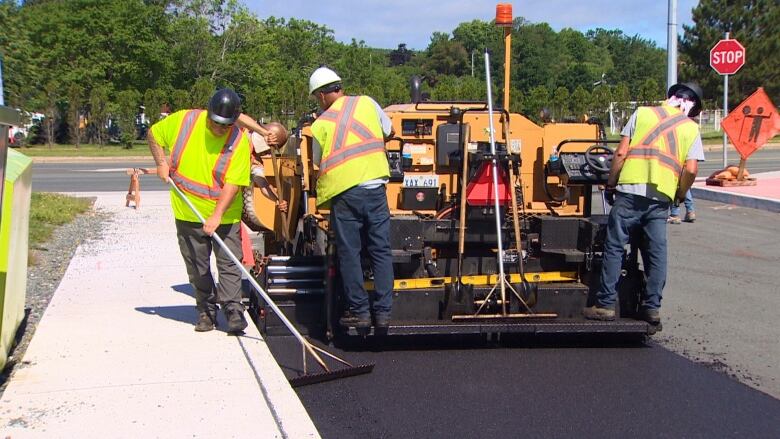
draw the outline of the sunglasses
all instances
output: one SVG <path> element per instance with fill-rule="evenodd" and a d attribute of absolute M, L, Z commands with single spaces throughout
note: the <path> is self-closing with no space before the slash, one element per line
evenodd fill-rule
<path fill-rule="evenodd" d="M 234 123 L 226 124 L 220 123 L 215 121 L 211 121 L 218 126 L 225 128 L 229 128 L 233 127 Z"/>

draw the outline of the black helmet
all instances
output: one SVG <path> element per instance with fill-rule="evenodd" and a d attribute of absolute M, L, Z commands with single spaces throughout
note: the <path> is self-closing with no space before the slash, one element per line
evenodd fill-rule
<path fill-rule="evenodd" d="M 671 97 L 679 93 L 685 97 L 691 98 L 691 97 L 695 98 L 695 103 L 688 115 L 690 117 L 695 117 L 701 112 L 702 108 L 703 91 L 696 83 L 689 82 L 687 83 L 679 83 L 670 87 L 667 94 L 667 98 Z"/>
<path fill-rule="evenodd" d="M 210 99 L 208 107 L 208 115 L 211 120 L 217 123 L 225 125 L 233 124 L 241 113 L 240 108 L 241 102 L 239 97 L 233 90 L 225 88 L 217 91 Z"/>

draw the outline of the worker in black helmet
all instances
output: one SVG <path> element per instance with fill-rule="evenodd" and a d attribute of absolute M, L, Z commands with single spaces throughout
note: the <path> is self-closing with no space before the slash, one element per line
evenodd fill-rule
<path fill-rule="evenodd" d="M 595 303 L 583 310 L 583 316 L 593 320 L 612 320 L 616 319 L 617 286 L 622 274 L 625 247 L 632 235 L 640 233 L 644 241 L 641 247 L 643 268 L 646 278 L 646 286 L 643 290 L 636 316 L 650 324 L 650 332 L 661 331 L 660 307 L 667 271 L 667 245 L 666 228 L 670 207 L 683 201 L 698 172 L 698 162 L 704 160 L 703 147 L 698 124 L 692 119 L 701 112 L 703 96 L 698 84 L 682 83 L 669 88 L 666 101 L 662 105 L 650 107 L 639 107 L 630 118 L 621 132 L 621 141 L 614 154 L 605 190 L 615 197 L 608 222 L 603 254 L 600 286 L 595 295 Z"/>
<path fill-rule="evenodd" d="M 206 219 L 203 225 L 178 194 L 171 190 L 171 199 L 180 249 L 195 294 L 198 318 L 195 330 L 201 332 L 213 330 L 217 322 L 217 305 L 221 306 L 226 317 L 228 333 L 241 333 L 247 325 L 241 300 L 241 271 L 219 246 L 213 246 L 210 238 L 215 232 L 234 254 L 241 254 L 240 225 L 242 210 L 242 198 L 236 196 L 241 187 L 250 185 L 250 147 L 248 137 L 238 124 L 239 119 L 253 121 L 248 116 L 242 115 L 240 97 L 231 89 L 220 89 L 212 96 L 208 104 L 208 110 L 192 109 L 175 112 L 152 126 L 147 137 L 151 152 L 157 165 L 157 174 L 166 184 L 170 178 Z M 220 283 L 215 284 L 210 268 L 210 259 L 212 248 L 216 258 Z M 268 143 L 273 143 L 276 139 L 271 135 Z"/>

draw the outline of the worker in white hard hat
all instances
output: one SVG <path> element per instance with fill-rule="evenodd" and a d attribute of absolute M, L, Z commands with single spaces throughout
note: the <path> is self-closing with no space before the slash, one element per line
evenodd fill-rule
<path fill-rule="evenodd" d="M 321 67 L 312 72 L 309 82 L 309 91 L 317 101 L 322 112 L 312 125 L 313 144 L 313 160 L 320 167 L 316 188 L 318 206 L 331 206 L 330 223 L 335 232 L 336 248 L 347 308 L 339 323 L 343 326 L 366 330 L 373 324 L 377 331 L 386 331 L 389 323 L 392 305 L 393 273 L 390 239 L 390 215 L 387 201 L 386 188 L 390 173 L 385 148 L 385 139 L 393 135 L 391 121 L 377 103 L 369 96 L 348 96 L 344 94 L 341 78 L 332 69 Z M 367 249 L 373 272 L 375 292 L 371 302 L 365 289 L 360 255 L 364 245 Z"/>

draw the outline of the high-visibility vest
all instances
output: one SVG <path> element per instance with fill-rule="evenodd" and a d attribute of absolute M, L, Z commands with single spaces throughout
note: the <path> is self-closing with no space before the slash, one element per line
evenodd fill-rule
<path fill-rule="evenodd" d="M 618 184 L 654 184 L 658 191 L 674 200 L 682 170 L 689 151 L 699 133 L 698 125 L 678 109 L 674 107 L 664 105 L 656 107 L 641 107 L 637 109 L 636 125 L 624 164 L 621 170 Z"/>
<path fill-rule="evenodd" d="M 363 182 L 388 176 L 390 175 L 381 123 L 373 100 L 365 96 L 343 96 L 336 100 L 312 125 L 312 134 L 322 148 L 322 156 L 316 188 L 318 206 L 326 205 L 331 198 Z"/>
<path fill-rule="evenodd" d="M 181 159 L 187 146 L 195 124 L 203 110 L 190 110 L 184 117 L 174 146 L 171 150 L 171 159 L 170 178 L 185 192 L 204 199 L 217 200 L 225 183 L 225 176 L 234 152 L 238 147 L 242 139 L 242 132 L 238 127 L 233 126 L 217 160 L 211 172 L 211 180 L 207 183 L 198 180 L 197 173 L 202 175 L 202 163 L 182 163 Z M 204 180 L 201 175 L 199 179 Z"/>

